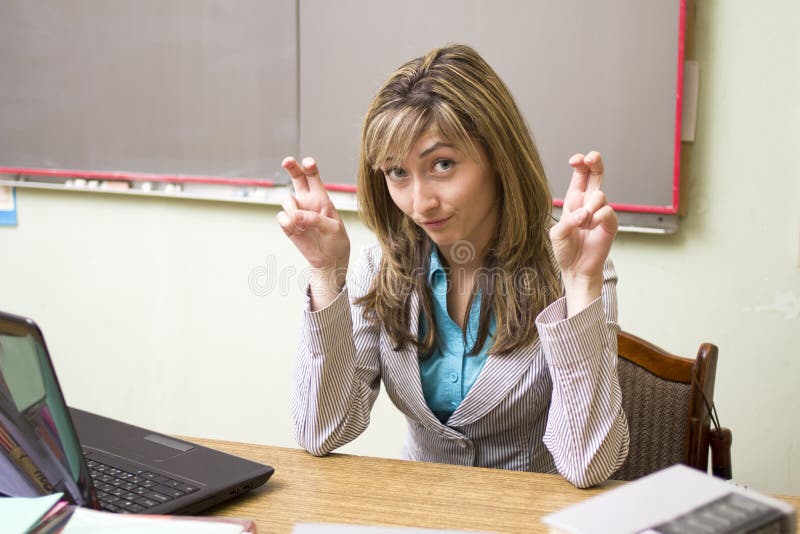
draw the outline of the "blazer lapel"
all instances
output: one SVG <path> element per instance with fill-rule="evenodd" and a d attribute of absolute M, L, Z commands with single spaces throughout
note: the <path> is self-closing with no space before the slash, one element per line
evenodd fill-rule
<path fill-rule="evenodd" d="M 408 345 L 403 349 L 397 352 L 391 347 L 385 347 L 384 354 L 386 354 L 385 363 L 391 376 L 394 387 L 393 396 L 405 404 L 407 409 L 418 421 L 422 422 L 428 426 L 432 423 L 441 424 L 428 407 L 423 394 L 420 377 L 419 360 L 415 346 Z M 419 306 L 419 295 L 414 291 L 411 296 L 410 317 L 410 324 L 413 332 L 418 336 Z M 384 342 L 391 346 L 391 340 L 387 337 Z"/>
<path fill-rule="evenodd" d="M 383 353 L 386 354 L 384 364 L 393 377 L 394 391 L 390 392 L 400 402 L 404 403 L 408 412 L 414 416 L 417 421 L 429 428 L 454 437 L 460 437 L 460 434 L 441 423 L 432 412 L 426 403 L 422 389 L 419 364 L 419 357 L 415 347 L 409 345 L 400 351 L 394 351 L 392 347 L 385 347 Z M 414 335 L 418 337 L 420 300 L 418 293 L 414 292 L 411 296 L 410 317 L 410 325 Z M 386 342 L 391 344 L 391 340 Z"/>
<path fill-rule="evenodd" d="M 448 421 L 449 426 L 462 426 L 472 423 L 485 415 L 501 402 L 517 384 L 525 372 L 529 370 L 535 356 L 540 350 L 540 343 L 538 336 L 533 345 L 519 348 L 509 354 L 503 356 L 489 355 L 485 364 L 473 386 Z"/>

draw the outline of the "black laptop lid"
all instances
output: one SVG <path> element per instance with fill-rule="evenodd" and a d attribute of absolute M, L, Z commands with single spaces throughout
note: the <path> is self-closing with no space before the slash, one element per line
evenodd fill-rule
<path fill-rule="evenodd" d="M 0 493 L 12 496 L 36 496 L 62 491 L 67 500 L 79 505 L 97 507 L 95 493 L 74 427 L 68 411 L 41 332 L 34 322 L 26 318 L 0 312 L 0 452 Z"/>

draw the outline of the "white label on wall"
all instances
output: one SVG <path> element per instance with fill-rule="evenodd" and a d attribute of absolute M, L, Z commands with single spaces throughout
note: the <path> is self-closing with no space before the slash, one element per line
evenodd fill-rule
<path fill-rule="evenodd" d="M 10 211 L 14 210 L 14 199 L 12 189 L 10 186 L 0 186 L 0 211 Z"/>

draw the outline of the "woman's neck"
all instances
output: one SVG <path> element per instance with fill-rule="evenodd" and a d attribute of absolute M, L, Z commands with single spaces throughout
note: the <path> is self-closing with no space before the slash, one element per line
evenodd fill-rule
<path fill-rule="evenodd" d="M 471 242 L 465 240 L 458 242 L 448 248 L 438 247 L 444 261 L 451 272 L 459 271 L 464 275 L 471 276 L 485 265 L 490 243 L 487 242 L 480 248 L 475 247 Z"/>

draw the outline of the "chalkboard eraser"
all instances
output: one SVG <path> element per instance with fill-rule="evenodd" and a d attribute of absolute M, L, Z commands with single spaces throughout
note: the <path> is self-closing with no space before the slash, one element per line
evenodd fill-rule
<path fill-rule="evenodd" d="M 102 182 L 101 189 L 108 190 L 116 191 L 120 191 L 129 190 L 131 186 L 130 182 L 117 180 L 107 180 Z"/>
<path fill-rule="evenodd" d="M 183 191 L 183 187 L 182 184 L 178 183 L 166 183 L 163 188 L 163 192 L 168 193 L 179 193 Z"/>

